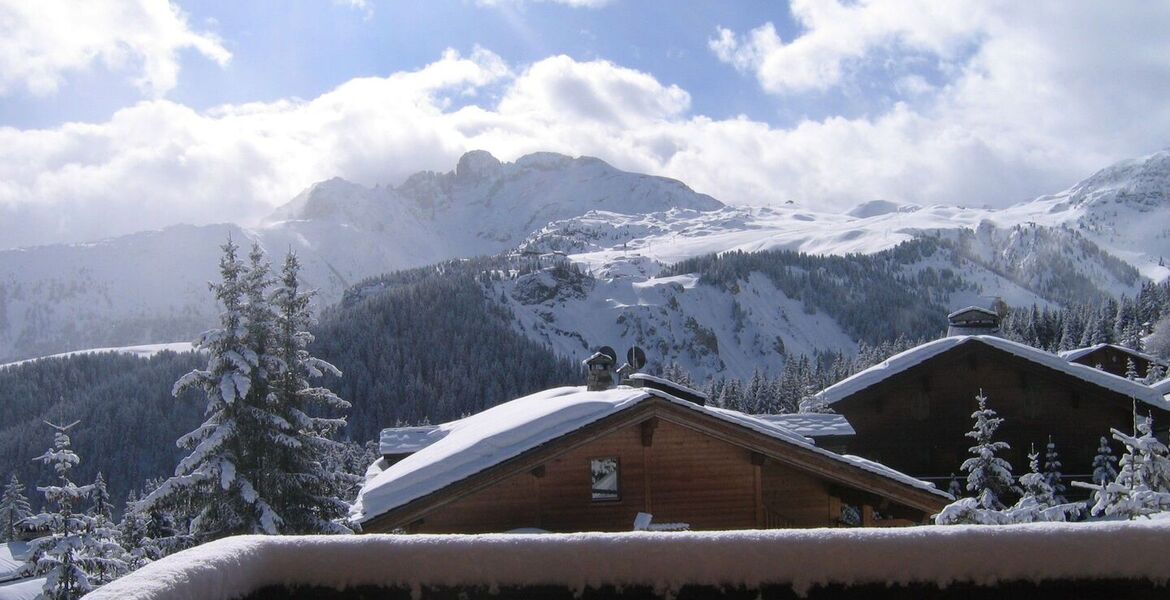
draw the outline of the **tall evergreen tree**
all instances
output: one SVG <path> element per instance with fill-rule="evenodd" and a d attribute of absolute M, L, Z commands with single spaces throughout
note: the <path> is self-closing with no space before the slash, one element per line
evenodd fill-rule
<path fill-rule="evenodd" d="M 193 346 L 207 352 L 209 357 L 206 369 L 192 371 L 178 380 L 173 388 L 176 396 L 188 389 L 200 389 L 207 399 L 206 420 L 201 426 L 180 438 L 177 445 L 192 451 L 176 467 L 175 474 L 140 501 L 139 509 L 146 513 L 157 507 L 190 511 L 190 533 L 198 538 L 209 539 L 240 533 L 279 533 L 280 520 L 266 499 L 257 493 L 256 480 L 260 472 L 259 461 L 263 444 L 268 442 L 257 430 L 268 414 L 254 402 L 253 378 L 261 370 L 260 358 L 249 344 L 248 298 L 247 271 L 237 255 L 238 247 L 230 240 L 224 245 L 219 267 L 221 282 L 210 286 L 222 308 L 219 327 L 201 334 Z"/>
<path fill-rule="evenodd" d="M 297 257 L 291 251 L 286 257 L 277 289 L 272 294 L 271 302 L 276 325 L 271 345 L 279 368 L 272 381 L 269 403 L 282 425 L 272 449 L 275 455 L 266 474 L 274 506 L 283 520 L 282 531 L 288 533 L 341 533 L 351 531 L 340 523 L 348 513 L 349 506 L 341 497 L 358 479 L 340 470 L 332 471 L 326 468 L 330 455 L 345 450 L 343 445 L 329 438 L 346 424 L 345 419 L 310 416 L 314 409 L 337 413 L 351 406 L 327 388 L 311 386 L 310 380 L 330 373 L 336 376 L 342 375 L 332 364 L 312 356 L 307 349 L 314 337 L 307 330 L 314 323 L 310 308 L 312 293 L 301 290 L 298 279 L 300 267 Z"/>
<path fill-rule="evenodd" d="M 72 450 L 68 430 L 78 423 L 63 426 L 49 424 L 55 431 L 53 447 L 35 459 L 46 465 L 52 465 L 60 484 L 37 488 L 45 495 L 46 506 L 55 509 L 52 513 L 44 512 L 29 518 L 27 522 L 36 529 L 49 532 L 30 543 L 29 556 L 21 572 L 26 575 L 46 575 L 43 596 L 53 600 L 73 600 L 125 572 L 126 566 L 122 559 L 124 552 L 111 538 L 112 532 L 100 526 L 93 517 L 74 510 L 92 491 L 92 485 L 78 486 L 70 480 L 69 473 L 81 460 Z"/>
<path fill-rule="evenodd" d="M 1148 367 L 1146 376 L 1143 381 L 1146 385 L 1152 385 L 1162 380 L 1166 377 L 1166 371 L 1162 366 L 1156 362 L 1151 361 Z"/>
<path fill-rule="evenodd" d="M 24 487 L 14 472 L 5 488 L 3 496 L 0 500 L 0 542 L 5 542 L 17 539 L 19 534 L 19 524 L 25 519 L 32 516 L 32 511 L 28 500 L 24 493 Z"/>
<path fill-rule="evenodd" d="M 1128 379 L 1135 382 L 1141 379 L 1138 372 L 1136 365 L 1132 358 L 1127 358 L 1126 365 L 1126 370 L 1124 376 Z"/>
<path fill-rule="evenodd" d="M 1013 506 L 1003 511 L 1006 523 L 1027 523 L 1041 521 L 1065 521 L 1071 516 L 1077 516 L 1083 507 L 1078 503 L 1068 503 L 1058 499 L 1047 474 L 1041 471 L 1038 454 L 1034 449 L 1029 454 L 1029 472 L 1019 478 L 1021 497 Z"/>
<path fill-rule="evenodd" d="M 1113 455 L 1111 447 L 1106 436 L 1101 436 L 1098 449 L 1092 464 L 1093 471 L 1092 476 L 1092 483 L 1099 485 L 1103 485 L 1108 482 L 1113 481 L 1117 476 L 1117 458 Z"/>
<path fill-rule="evenodd" d="M 91 491 L 89 495 L 90 503 L 90 507 L 87 512 L 89 516 L 97 518 L 103 518 L 107 522 L 112 521 L 112 505 L 109 493 L 102 473 L 99 471 L 91 487 Z"/>
<path fill-rule="evenodd" d="M 1043 468 L 1043 474 L 1046 483 L 1051 489 L 1053 500 L 1053 504 L 1063 504 L 1067 502 L 1065 495 L 1067 488 L 1063 481 L 1063 475 L 1061 471 L 1063 466 L 1054 441 L 1050 435 L 1046 447 L 1045 458 Z"/>
<path fill-rule="evenodd" d="M 976 397 L 978 409 L 971 415 L 975 422 L 972 430 L 964 435 L 973 439 L 976 444 L 968 449 L 973 456 L 961 464 L 961 470 L 968 473 L 966 488 L 975 498 L 980 508 L 994 510 L 1000 510 L 1004 508 L 1003 500 L 1011 490 L 1013 481 L 1010 464 L 995 453 L 1011 448 L 1006 442 L 993 440 L 994 434 L 1004 419 L 996 417 L 996 412 L 987 406 L 987 398 L 981 390 Z"/>

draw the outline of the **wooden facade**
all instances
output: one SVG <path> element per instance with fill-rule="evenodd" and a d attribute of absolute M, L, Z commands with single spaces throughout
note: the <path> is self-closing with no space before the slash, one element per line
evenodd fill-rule
<path fill-rule="evenodd" d="M 1042 454 L 1050 435 L 1058 447 L 1065 475 L 1087 477 L 1101 436 L 1110 436 L 1110 427 L 1132 432 L 1134 399 L 1130 396 L 973 339 L 834 401 L 831 408 L 846 417 L 856 432 L 848 444 L 848 451 L 943 486 L 951 474 L 960 474 L 960 465 L 968 456 L 972 440 L 964 435 L 972 428 L 971 413 L 976 410 L 976 395 L 983 391 L 991 408 L 1004 420 L 995 436 L 1012 447 L 1002 455 L 1020 472 L 1027 467 L 1026 455 L 1033 444 Z M 1156 429 L 1163 432 L 1170 423 L 1170 413 L 1139 400 L 1135 403 L 1141 414 L 1152 413 Z M 1115 454 L 1123 449 L 1114 441 Z"/>
<path fill-rule="evenodd" d="M 1062 355 L 1071 357 L 1070 362 L 1100 369 L 1104 371 L 1121 377 L 1125 376 L 1128 369 L 1128 361 L 1132 360 L 1139 376 L 1145 378 L 1152 364 L 1156 362 L 1165 370 L 1166 365 L 1149 355 L 1116 345 L 1110 344 L 1101 344 L 1092 348 L 1087 348 L 1080 351 L 1071 351 Z"/>
<path fill-rule="evenodd" d="M 685 523 L 695 530 L 840 526 L 853 515 L 868 525 L 904 525 L 924 522 L 947 502 L 946 497 L 861 468 L 818 450 L 802 447 L 655 397 L 627 411 L 608 417 L 430 495 L 372 519 L 363 526 L 365 532 L 458 533 L 499 532 L 530 527 L 555 532 L 592 531 L 630 531 L 638 512 L 651 513 L 655 523 Z M 618 458 L 618 499 L 592 500 L 590 461 L 602 458 Z"/>

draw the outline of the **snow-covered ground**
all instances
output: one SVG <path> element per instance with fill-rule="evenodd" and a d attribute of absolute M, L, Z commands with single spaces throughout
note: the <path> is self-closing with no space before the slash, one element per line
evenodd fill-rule
<path fill-rule="evenodd" d="M 113 353 L 128 354 L 144 358 L 148 358 L 164 351 L 169 351 L 178 353 L 192 351 L 192 342 L 173 342 L 171 343 L 149 344 L 142 345 L 86 349 L 56 354 L 48 356 L 0 364 L 0 369 L 19 365 L 37 360 L 52 358 L 62 358 L 76 355 L 87 354 Z"/>
<path fill-rule="evenodd" d="M 38 598 L 42 592 L 45 578 L 35 578 L 12 581 L 5 583 L 0 583 L 0 600 L 33 600 Z"/>
<path fill-rule="evenodd" d="M 829 529 L 711 532 L 652 532 L 521 535 L 381 535 L 282 537 L 246 536 L 225 539 L 173 555 L 112 583 L 88 596 L 92 600 L 230 599 L 239 597 L 269 585 L 308 585 L 339 589 L 365 585 L 402 588 L 419 593 L 423 588 L 473 586 L 495 589 L 516 586 L 561 585 L 578 592 L 608 584 L 619 587 L 646 586 L 664 595 L 688 585 L 739 586 L 754 590 L 765 585 L 790 585 L 799 595 L 824 585 L 914 584 L 995 586 L 1000 583 L 1063 580 L 1129 580 L 1165 585 L 1170 578 L 1164 552 L 1170 541 L 1170 522 L 1163 520 L 1129 522 L 1055 523 L 1002 526 L 930 526 L 896 529 Z"/>
<path fill-rule="evenodd" d="M 0 544 L 0 582 L 8 581 L 18 577 L 17 572 L 24 564 L 24 558 L 28 550 L 28 543 L 16 541 Z"/>

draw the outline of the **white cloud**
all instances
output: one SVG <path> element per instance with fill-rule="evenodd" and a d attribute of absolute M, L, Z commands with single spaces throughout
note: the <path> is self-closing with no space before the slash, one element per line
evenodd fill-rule
<path fill-rule="evenodd" d="M 35 95 L 46 95 L 57 91 L 69 73 L 84 70 L 98 62 L 113 71 L 133 72 L 134 82 L 147 96 L 160 97 L 175 87 L 179 70 L 179 51 L 191 49 L 223 66 L 232 55 L 215 35 L 191 30 L 183 13 L 166 0 L 88 0 L 81 2 L 62 0 L 0 0 L 0 94 L 9 94 L 20 87 Z"/>
<path fill-rule="evenodd" d="M 644 73 L 605 61 L 582 62 L 556 55 L 524 67 L 511 67 L 493 53 L 479 48 L 466 57 L 451 51 L 420 70 L 352 80 L 317 98 L 226 106 L 200 113 L 164 100 L 146 101 L 121 111 L 107 122 L 36 130 L 0 129 L 0 239 L 8 246 L 55 240 L 80 240 L 180 222 L 253 221 L 315 181 L 338 175 L 363 184 L 397 184 L 416 170 L 449 170 L 463 151 L 483 147 L 505 160 L 544 150 L 597 156 L 625 169 L 675 177 L 730 204 L 769 204 L 789 200 L 824 209 L 849 209 L 859 201 L 881 198 L 931 204 L 1003 205 L 1064 188 L 1110 162 L 1162 148 L 1170 126 L 1170 41 L 1162 32 L 1170 10 L 1145 3 L 1070 11 L 1063 5 L 1027 5 L 983 21 L 978 43 L 951 66 L 944 81 L 905 78 L 893 84 L 914 96 L 875 116 L 822 118 L 782 128 L 743 117 L 718 120 L 692 113 L 690 93 Z"/>
<path fill-rule="evenodd" d="M 837 0 L 793 0 L 790 7 L 794 21 L 804 28 L 804 33 L 787 43 L 781 39 L 772 23 L 767 23 L 742 36 L 722 27 L 717 28 L 715 37 L 709 41 L 709 46 L 719 59 L 742 71 L 754 73 L 763 87 L 773 93 L 823 91 L 840 83 L 845 74 L 877 49 L 894 49 L 904 52 L 928 52 L 943 60 L 950 60 L 975 39 L 988 18 L 985 3 L 925 0 L 874 0 L 845 4 Z"/>

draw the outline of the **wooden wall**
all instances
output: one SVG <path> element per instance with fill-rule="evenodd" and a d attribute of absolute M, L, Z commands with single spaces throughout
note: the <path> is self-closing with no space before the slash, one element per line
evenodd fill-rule
<path fill-rule="evenodd" d="M 1028 469 L 1026 455 L 1032 443 L 1042 455 L 1051 434 L 1061 455 L 1065 475 L 1089 474 L 1100 436 L 1108 436 L 1110 427 L 1132 431 L 1131 399 L 982 344 L 970 343 L 925 362 L 834 404 L 833 408 L 847 418 L 857 433 L 849 443 L 849 452 L 875 460 L 912 475 L 927 478 L 960 475 L 960 463 L 968 457 L 972 440 L 963 435 L 972 428 L 971 414 L 976 408 L 975 397 L 981 388 L 988 398 L 988 405 L 1005 419 L 996 436 L 1013 447 L 1003 456 L 1011 462 L 1017 475 Z M 1154 414 L 1155 423 L 1168 424 L 1168 414 Z M 1115 454 L 1120 454 L 1120 445 L 1113 442 Z M 1144 413 L 1147 407 L 1139 402 L 1139 409 Z M 946 481 L 935 482 L 945 489 Z"/>
<path fill-rule="evenodd" d="M 651 512 L 655 523 L 683 522 L 695 530 L 717 530 L 774 527 L 814 527 L 835 525 L 841 505 L 832 495 L 830 484 L 795 468 L 774 463 L 745 449 L 669 420 L 660 420 L 654 430 L 651 446 L 643 446 L 643 424 L 628 425 L 550 459 L 534 471 L 515 475 L 429 512 L 407 530 L 416 533 L 479 533 L 531 527 L 557 532 L 631 530 L 637 512 Z M 620 462 L 619 500 L 591 500 L 590 459 L 617 456 Z"/>
<path fill-rule="evenodd" d="M 1106 346 L 1088 353 L 1078 358 L 1072 362 L 1096 368 L 1098 367 L 1107 372 L 1124 378 L 1128 368 L 1128 361 L 1133 360 L 1138 375 L 1143 378 L 1147 375 L 1150 365 L 1150 361 L 1140 356 L 1135 356 L 1111 346 Z"/>

